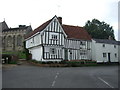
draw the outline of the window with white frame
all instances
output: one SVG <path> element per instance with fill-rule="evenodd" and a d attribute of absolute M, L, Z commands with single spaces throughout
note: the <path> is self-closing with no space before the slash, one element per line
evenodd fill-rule
<path fill-rule="evenodd" d="M 105 58 L 106 57 L 106 53 L 103 53 L 103 57 Z"/>
<path fill-rule="evenodd" d="M 85 50 L 81 50 L 80 53 L 80 55 L 86 55 L 86 51 Z"/>
<path fill-rule="evenodd" d="M 80 43 L 81 45 L 85 45 L 85 41 L 81 41 Z"/>
<path fill-rule="evenodd" d="M 115 53 L 115 58 L 117 58 L 117 53 Z"/>
<path fill-rule="evenodd" d="M 116 48 L 116 45 L 114 45 L 114 48 Z"/>
<path fill-rule="evenodd" d="M 105 47 L 105 44 L 103 44 L 103 47 Z"/>
<path fill-rule="evenodd" d="M 57 35 L 52 35 L 52 39 L 51 37 L 52 40 L 57 40 L 58 39 Z"/>

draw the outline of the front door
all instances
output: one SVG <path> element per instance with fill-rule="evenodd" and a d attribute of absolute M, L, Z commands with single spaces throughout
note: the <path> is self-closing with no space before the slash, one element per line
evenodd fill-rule
<path fill-rule="evenodd" d="M 68 60 L 68 51 L 69 50 L 65 49 L 65 60 Z"/>
<path fill-rule="evenodd" d="M 108 62 L 112 62 L 110 60 L 110 53 L 108 53 Z"/>

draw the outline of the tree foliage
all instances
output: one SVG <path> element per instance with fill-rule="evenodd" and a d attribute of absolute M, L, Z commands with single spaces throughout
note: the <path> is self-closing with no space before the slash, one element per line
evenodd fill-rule
<path fill-rule="evenodd" d="M 114 35 L 114 31 L 112 27 L 113 26 L 111 26 L 108 24 L 104 22 L 100 22 L 99 20 L 95 19 L 91 20 L 93 21 L 88 20 L 84 27 L 92 37 L 92 38 L 101 39 L 108 39 L 110 36 L 114 41 L 115 39 Z"/>

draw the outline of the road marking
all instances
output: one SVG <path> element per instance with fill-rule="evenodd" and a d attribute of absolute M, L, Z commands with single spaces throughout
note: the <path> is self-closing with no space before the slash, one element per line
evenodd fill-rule
<path fill-rule="evenodd" d="M 98 77 L 98 79 L 99 79 L 109 86 L 109 87 L 114 88 L 114 87 L 109 84 L 109 83 L 102 79 L 103 78 Z"/>
<path fill-rule="evenodd" d="M 57 75 L 59 75 L 59 72 L 57 72 Z"/>
<path fill-rule="evenodd" d="M 52 86 L 53 87 L 54 86 L 56 81 L 53 81 Z"/>
<path fill-rule="evenodd" d="M 59 74 L 59 72 L 57 72 L 53 82 L 52 81 L 52 86 L 53 88 L 56 82 L 56 80 Z"/>
<path fill-rule="evenodd" d="M 58 76 L 56 74 L 55 78 L 56 80 Z"/>

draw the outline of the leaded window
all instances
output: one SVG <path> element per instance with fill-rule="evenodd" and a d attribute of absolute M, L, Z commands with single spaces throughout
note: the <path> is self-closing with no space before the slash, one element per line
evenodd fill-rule
<path fill-rule="evenodd" d="M 9 36 L 7 38 L 7 46 L 10 47 L 12 46 L 12 38 L 13 37 Z"/>
<path fill-rule="evenodd" d="M 23 36 L 19 35 L 17 37 L 17 46 L 22 46 L 22 37 Z"/>
<path fill-rule="evenodd" d="M 56 49 L 54 48 L 50 48 L 50 53 L 52 54 L 56 54 Z"/>

